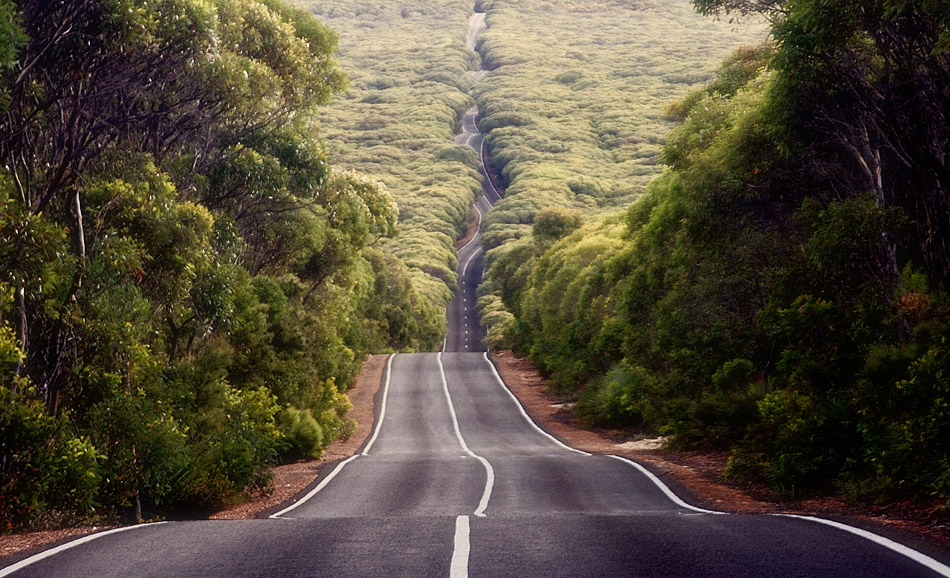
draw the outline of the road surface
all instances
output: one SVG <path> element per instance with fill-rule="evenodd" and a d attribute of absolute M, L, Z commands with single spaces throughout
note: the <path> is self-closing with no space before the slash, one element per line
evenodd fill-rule
<path fill-rule="evenodd" d="M 484 162 L 484 136 L 477 127 L 478 109 L 476 105 L 464 113 L 460 132 L 455 138 L 455 144 L 472 147 L 477 152 L 482 178 L 482 196 L 477 199 L 473 208 L 479 221 L 475 236 L 459 250 L 458 292 L 447 310 L 447 325 L 449 329 L 443 349 L 447 352 L 485 352 L 484 344 L 485 330 L 479 323 L 476 307 L 476 290 L 481 280 L 484 267 L 484 252 L 481 246 L 481 219 L 502 197 L 490 179 Z M 485 29 L 485 13 L 475 13 L 470 20 L 466 46 L 474 51 L 476 36 Z M 481 69 L 472 73 L 476 82 L 482 78 L 487 71 Z"/>
<path fill-rule="evenodd" d="M 484 353 L 398 354 L 389 360 L 375 432 L 361 453 L 336 467 L 314 492 L 268 519 L 249 521 L 201 521 L 146 525 L 102 537 L 29 564 L 12 575 L 25 577 L 252 576 L 634 576 L 917 577 L 947 575 L 948 569 L 932 559 L 933 569 L 898 552 L 844 530 L 801 519 L 771 516 L 727 515 L 701 510 L 673 497 L 633 463 L 607 456 L 591 455 L 565 447 L 532 424 L 499 379 Z"/>
<path fill-rule="evenodd" d="M 478 199 L 473 207 L 479 224 L 475 234 L 458 252 L 458 289 L 455 298 L 447 309 L 447 325 L 449 329 L 443 349 L 447 352 L 477 352 L 486 351 L 483 342 L 485 331 L 479 322 L 476 307 L 476 290 L 481 280 L 484 267 L 484 252 L 481 245 L 482 236 L 481 227 L 481 219 L 501 197 L 489 178 L 482 158 L 483 138 L 476 125 L 478 111 L 477 107 L 472 107 L 463 117 L 461 133 L 454 138 L 457 144 L 472 147 L 478 152 L 483 180 L 483 194 Z"/>

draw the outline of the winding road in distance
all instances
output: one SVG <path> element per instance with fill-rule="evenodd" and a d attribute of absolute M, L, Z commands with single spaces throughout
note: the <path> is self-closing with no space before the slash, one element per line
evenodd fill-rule
<path fill-rule="evenodd" d="M 143 525 L 84 538 L 0 569 L 0 577 L 251 577 L 327 576 L 538 577 L 820 577 L 901 578 L 950 576 L 947 552 L 927 552 L 932 556 L 855 528 L 810 518 L 723 514 L 688 505 L 645 468 L 622 458 L 589 454 L 567 447 L 533 424 L 499 377 L 480 343 L 482 333 L 473 314 L 474 286 L 481 274 L 481 248 L 475 239 L 459 253 L 460 292 L 449 310 L 450 330 L 442 353 L 398 354 L 390 358 L 377 404 L 376 427 L 359 454 L 338 464 L 311 492 L 266 519 L 247 521 L 193 521 Z M 479 148 L 481 141 L 471 117 L 460 139 Z M 485 213 L 498 195 L 490 187 L 477 207 Z"/>
<path fill-rule="evenodd" d="M 483 342 L 486 333 L 479 321 L 475 306 L 477 298 L 476 290 L 481 280 L 484 267 L 484 252 L 481 245 L 481 219 L 502 197 L 491 182 L 483 159 L 484 137 L 477 128 L 478 107 L 474 106 L 464 113 L 461 131 L 455 138 L 455 144 L 472 147 L 478 155 L 482 180 L 483 195 L 475 201 L 473 208 L 477 216 L 479 225 L 474 236 L 458 252 L 458 288 L 455 298 L 447 309 L 447 325 L 449 329 L 443 349 L 447 352 L 477 352 L 486 351 Z M 467 48 L 474 52 L 477 35 L 485 29 L 485 13 L 476 13 L 471 17 L 466 42 Z M 471 73 L 476 83 L 488 72 L 481 69 Z"/>

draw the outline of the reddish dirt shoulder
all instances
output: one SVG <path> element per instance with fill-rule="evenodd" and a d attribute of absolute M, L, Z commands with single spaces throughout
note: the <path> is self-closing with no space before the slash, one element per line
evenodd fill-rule
<path fill-rule="evenodd" d="M 465 235 L 456 242 L 456 250 L 459 250 L 471 241 L 477 232 L 480 222 L 477 212 L 474 205 L 470 213 L 468 225 Z"/>
<path fill-rule="evenodd" d="M 317 479 L 326 465 L 335 463 L 356 454 L 367 439 L 374 425 L 375 397 L 380 386 L 388 355 L 372 355 L 364 364 L 352 387 L 346 392 L 353 406 L 349 416 L 357 422 L 357 429 L 348 439 L 335 442 L 324 449 L 321 459 L 278 466 L 272 469 L 273 479 L 272 491 L 267 494 L 253 497 L 249 501 L 230 507 L 211 516 L 211 519 L 235 520 L 240 519 L 252 519 L 290 500 Z"/>
<path fill-rule="evenodd" d="M 233 520 L 252 519 L 277 506 L 290 500 L 318 478 L 325 466 L 355 454 L 363 444 L 372 430 L 374 422 L 375 396 L 379 388 L 388 355 L 373 355 L 365 362 L 359 375 L 347 393 L 353 405 L 350 415 L 358 424 L 356 431 L 346 440 L 334 442 L 325 449 L 320 460 L 288 464 L 273 468 L 273 489 L 268 493 L 251 497 L 248 501 L 227 508 L 211 516 L 211 519 Z M 58 542 L 114 527 L 82 527 L 51 531 L 6 535 L 0 535 L 0 559 L 43 547 L 47 547 Z"/>
<path fill-rule="evenodd" d="M 0 559 L 33 549 L 51 545 L 88 534 L 113 528 L 116 526 L 93 526 L 89 527 L 68 528 L 59 530 L 7 535 L 0 535 Z"/>
<path fill-rule="evenodd" d="M 621 432 L 580 428 L 573 410 L 556 396 L 548 392 L 547 385 L 530 361 L 514 357 L 510 352 L 502 351 L 491 356 L 502 377 L 533 419 L 547 431 L 573 447 L 587 451 L 625 456 L 645 464 L 664 481 L 686 494 L 686 500 L 698 506 L 735 513 L 801 513 L 835 517 L 842 516 L 881 527 L 906 531 L 932 539 L 941 547 L 950 547 L 950 528 L 947 524 L 947 516 L 937 509 L 900 504 L 877 508 L 850 505 L 835 499 L 818 499 L 791 505 L 772 500 L 765 488 L 731 486 L 722 479 L 728 455 L 724 452 L 671 452 L 660 449 L 637 449 L 657 445 L 649 440 L 629 440 Z M 347 440 L 330 444 L 321 460 L 291 464 L 274 468 L 274 490 L 268 495 L 254 496 L 246 502 L 214 514 L 213 519 L 248 519 L 257 517 L 294 497 L 316 481 L 327 465 L 356 454 L 372 430 L 374 423 L 375 402 L 388 355 L 370 357 L 348 394 L 354 407 L 350 415 L 360 424 L 355 433 Z M 62 531 L 0 536 L 0 558 L 80 535 L 105 528 L 75 528 Z"/>
<path fill-rule="evenodd" d="M 950 516 L 945 506 L 939 504 L 928 507 L 905 503 L 880 506 L 848 503 L 836 498 L 819 498 L 788 504 L 777 500 L 764 486 L 729 484 L 724 477 L 729 452 L 672 452 L 657 448 L 637 449 L 638 445 L 647 447 L 650 440 L 632 441 L 622 432 L 581 428 L 574 412 L 557 396 L 549 392 L 546 383 L 530 360 L 517 358 L 508 351 L 499 351 L 491 356 L 508 386 L 521 401 L 529 415 L 546 430 L 571 446 L 590 452 L 612 454 L 632 458 L 649 466 L 660 478 L 688 494 L 688 500 L 697 506 L 734 513 L 789 513 L 845 518 L 879 527 L 908 532 L 933 540 L 940 548 L 950 547 Z"/>
<path fill-rule="evenodd" d="M 588 452 L 611 454 L 632 458 L 650 465 L 658 477 L 670 479 L 689 490 L 701 503 L 697 504 L 708 508 L 747 513 L 776 511 L 772 504 L 757 500 L 739 489 L 728 487 L 710 477 L 721 477 L 721 471 L 717 472 L 720 460 L 724 468 L 724 457 L 695 455 L 696 459 L 672 460 L 673 456 L 657 448 L 656 440 L 628 440 L 621 432 L 585 429 L 579 426 L 577 418 L 570 406 L 548 391 L 546 383 L 530 360 L 517 358 L 508 351 L 493 352 L 491 357 L 502 377 L 533 419 L 547 431 L 571 446 Z"/>

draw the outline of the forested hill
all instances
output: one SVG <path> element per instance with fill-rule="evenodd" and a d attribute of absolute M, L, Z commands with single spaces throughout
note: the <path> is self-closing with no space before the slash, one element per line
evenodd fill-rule
<path fill-rule="evenodd" d="M 397 208 L 385 186 L 360 174 L 333 169 L 319 135 L 315 112 L 347 87 L 346 75 L 335 62 L 337 35 L 305 11 L 276 0 L 114 0 L 4 0 L 0 2 L 0 158 L 0 415 L 0 530 L 57 526 L 89 518 L 146 517 L 183 508 L 211 508 L 268 483 L 265 468 L 277 459 L 318 455 L 325 444 L 351 431 L 345 390 L 369 350 L 433 340 L 403 317 L 415 298 L 406 265 L 376 246 L 396 231 Z"/>
<path fill-rule="evenodd" d="M 666 108 L 668 116 L 681 122 L 663 146 L 662 160 L 668 168 L 622 216 L 581 221 L 579 198 L 535 215 L 532 233 L 510 249 L 497 248 L 490 274 L 492 294 L 482 298 L 495 345 L 509 345 L 532 356 L 563 392 L 576 395 L 580 412 L 587 422 L 668 434 L 674 446 L 727 448 L 732 454 L 727 476 L 759 478 L 790 499 L 830 492 L 870 501 L 916 500 L 945 506 L 950 496 L 950 202 L 950 3 L 886 0 L 812 1 L 694 0 L 698 10 L 726 18 L 766 17 L 771 27 L 770 43 L 738 52 L 723 64 L 715 81 Z"/>

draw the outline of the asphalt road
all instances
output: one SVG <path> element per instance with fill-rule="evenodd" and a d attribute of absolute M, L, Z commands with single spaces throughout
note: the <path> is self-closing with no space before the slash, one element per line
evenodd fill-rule
<path fill-rule="evenodd" d="M 483 342 L 485 331 L 479 322 L 476 307 L 476 290 L 481 280 L 484 267 L 484 252 L 481 246 L 482 235 L 481 228 L 481 219 L 502 197 L 492 184 L 482 161 L 480 169 L 483 179 L 483 194 L 475 203 L 474 208 L 479 224 L 476 234 L 458 251 L 458 290 L 455 298 L 447 309 L 447 324 L 449 329 L 443 349 L 447 352 L 477 352 L 486 351 Z M 473 107 L 463 115 L 462 130 L 455 138 L 456 144 L 473 147 L 478 153 L 480 162 L 482 160 L 483 136 L 478 130 L 476 123 L 478 111 L 477 107 Z"/>
<path fill-rule="evenodd" d="M 812 577 L 906 577 L 950 575 L 950 570 L 931 559 L 933 570 L 905 555 L 844 530 L 797 518 L 719 514 L 689 506 L 631 462 L 608 456 L 586 454 L 562 445 L 528 420 L 483 353 L 432 353 L 397 355 L 390 359 L 374 434 L 360 454 L 334 468 L 312 493 L 268 519 L 251 521 L 198 521 L 148 525 L 101 537 L 27 565 L 12 575 L 44 577 L 235 576 L 586 576 L 713 577 L 739 576 Z"/>
<path fill-rule="evenodd" d="M 377 406 L 376 430 L 360 453 L 329 470 L 312 491 L 267 519 L 248 521 L 193 521 L 145 525 L 87 537 L 0 568 L 0 577 L 271 577 L 307 576 L 520 577 L 778 577 L 902 578 L 950 576 L 947 553 L 914 543 L 933 557 L 850 526 L 832 526 L 820 520 L 758 515 L 728 515 L 691 506 L 640 465 L 617 457 L 587 454 L 565 446 L 531 423 L 481 350 L 483 333 L 474 314 L 474 291 L 483 267 L 479 236 L 460 251 L 460 292 L 448 311 L 450 331 L 442 353 L 396 355 L 390 359 Z M 472 109 L 458 142 L 481 148 Z M 483 215 L 499 197 L 488 183 L 477 208 Z"/>

